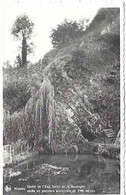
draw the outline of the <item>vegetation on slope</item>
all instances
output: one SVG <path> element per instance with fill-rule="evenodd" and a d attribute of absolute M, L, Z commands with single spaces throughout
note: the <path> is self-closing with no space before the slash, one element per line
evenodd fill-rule
<path fill-rule="evenodd" d="M 14 113 L 10 116 L 11 120 L 11 125 L 14 125 L 22 112 L 22 117 L 15 128 L 13 126 L 13 131 L 17 132 L 17 138 L 22 135 L 22 139 L 28 139 L 28 136 L 36 133 L 38 135 L 37 131 L 40 131 L 41 136 L 35 140 L 41 143 L 40 137 L 47 138 L 48 143 L 52 149 L 60 148 L 62 152 L 62 148 L 68 149 L 69 147 L 73 147 L 75 152 L 75 144 L 79 148 L 80 144 L 82 149 L 86 139 L 92 138 L 92 140 L 99 138 L 101 143 L 104 129 L 112 129 L 115 133 L 117 135 L 119 131 L 120 117 L 120 90 L 119 75 L 120 59 L 119 52 L 120 48 L 119 41 L 119 9 L 115 8 L 109 9 L 101 9 L 88 28 L 85 33 L 81 38 L 74 40 L 67 46 L 60 49 L 55 49 L 46 54 L 41 62 L 28 68 L 26 73 L 16 70 L 5 70 L 4 75 L 4 97 L 5 109 L 9 110 Z M 18 82 L 22 86 L 23 90 L 18 87 L 17 94 L 19 95 L 9 93 L 9 87 L 11 93 L 12 83 L 13 79 L 13 84 Z M 8 126 L 6 122 L 5 127 L 5 131 L 9 130 L 8 139 L 12 130 L 12 126 Z M 31 95 L 28 94 L 29 89 L 29 85 L 35 89 Z M 24 102 L 20 101 L 22 91 L 24 92 Z M 16 102 L 19 102 L 17 107 L 11 99 L 16 97 Z M 25 111 L 16 112 L 17 114 L 15 118 L 14 117 L 16 111 L 20 110 L 25 107 Z M 24 118 L 24 126 L 20 126 Z M 13 74 L 13 78 L 11 78 L 10 74 Z M 26 113 L 29 117 L 24 117 Z M 55 106 L 53 106 L 53 102 L 55 102 Z M 51 144 L 50 141 L 50 134 L 51 136 Z"/>

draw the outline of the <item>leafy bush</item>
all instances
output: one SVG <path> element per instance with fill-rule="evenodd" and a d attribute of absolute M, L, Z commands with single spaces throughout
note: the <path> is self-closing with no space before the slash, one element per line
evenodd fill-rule
<path fill-rule="evenodd" d="M 73 50 L 72 53 L 72 60 L 73 64 L 78 65 L 76 64 L 82 65 L 84 62 L 85 54 L 83 50 L 77 49 L 75 50 Z"/>
<path fill-rule="evenodd" d="M 76 21 L 70 21 L 64 20 L 64 22 L 58 25 L 56 29 L 52 29 L 51 35 L 50 36 L 52 40 L 53 47 L 56 48 L 60 48 L 76 38 L 78 38 L 82 36 L 86 27 L 86 25 L 88 21 L 89 20 L 83 20 L 83 22 L 81 21 L 77 23 Z"/>
<path fill-rule="evenodd" d="M 28 90 L 27 88 L 27 84 L 19 82 L 12 82 L 10 85 L 4 88 L 3 93 L 4 103 L 7 105 L 9 105 L 11 113 L 12 112 L 14 112 L 19 109 L 24 107 L 26 103 L 29 99 L 30 97 L 30 93 L 26 91 Z"/>
<path fill-rule="evenodd" d="M 71 52 L 71 56 L 72 56 L 70 61 L 67 63 L 66 63 L 64 67 L 67 74 L 70 78 L 76 78 L 77 74 L 81 74 L 79 73 L 82 72 L 80 73 L 85 72 L 87 73 L 88 69 L 88 66 L 86 62 L 87 57 L 84 51 L 79 49 L 75 49 Z"/>

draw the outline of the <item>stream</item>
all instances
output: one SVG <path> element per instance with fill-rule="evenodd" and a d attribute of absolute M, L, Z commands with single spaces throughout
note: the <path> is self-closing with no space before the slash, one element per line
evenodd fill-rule
<path fill-rule="evenodd" d="M 41 194 L 55 194 L 59 195 L 70 194 L 120 194 L 120 184 L 119 161 L 114 159 L 108 159 L 101 156 L 94 155 L 88 154 L 77 154 L 79 155 L 71 154 L 67 155 L 63 154 L 56 154 L 54 155 L 43 155 L 35 157 L 33 159 L 25 161 L 14 166 L 10 168 L 4 168 L 4 195 L 26 195 L 31 194 L 29 195 L 36 194 L 34 195 Z"/>

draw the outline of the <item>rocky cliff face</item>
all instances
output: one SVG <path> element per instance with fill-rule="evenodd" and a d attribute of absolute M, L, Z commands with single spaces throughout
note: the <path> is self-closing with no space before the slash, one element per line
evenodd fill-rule
<path fill-rule="evenodd" d="M 86 31 L 84 36 L 80 39 L 71 44 L 67 47 L 61 49 L 56 52 L 53 58 L 50 62 L 48 58 L 48 63 L 44 71 L 44 77 L 48 77 L 54 87 L 54 94 L 56 103 L 59 105 L 62 111 L 66 116 L 68 122 L 74 124 L 76 128 L 80 129 L 82 133 L 85 138 L 94 139 L 95 133 L 100 134 L 101 130 L 107 128 L 111 128 L 117 133 L 119 130 L 119 70 L 120 62 L 119 52 L 120 48 L 119 41 L 119 9 L 115 8 L 110 9 L 101 9 L 97 15 L 94 19 L 92 23 Z M 70 128 L 68 124 L 63 129 L 63 125 L 59 125 L 59 129 L 63 131 Z M 87 135 L 89 134 L 85 132 L 92 132 L 92 135 Z M 49 56 L 46 54 L 46 58 Z M 73 132 L 70 129 L 69 132 Z"/>
<path fill-rule="evenodd" d="M 60 151 L 71 148 L 75 151 L 78 150 L 75 145 L 77 144 L 82 150 L 81 144 L 87 140 L 91 141 L 96 139 L 102 137 L 102 130 L 108 128 L 112 128 L 115 133 L 117 134 L 119 130 L 119 109 L 120 95 L 119 87 L 120 89 L 119 78 L 120 57 L 119 55 L 120 51 L 119 16 L 119 8 L 111 8 L 109 9 L 101 9 L 96 16 L 85 33 L 83 37 L 72 42 L 68 46 L 58 50 L 54 50 L 46 54 L 42 62 L 44 67 L 43 76 L 43 81 L 39 90 L 28 102 L 25 107 L 25 111 L 22 111 L 23 124 L 27 124 L 23 130 L 18 130 L 26 137 L 30 134 L 36 133 L 37 139 L 44 136 L 47 138 L 49 144 L 55 151 L 60 149 Z M 25 120 L 28 116 L 29 120 Z M 17 117 L 13 121 L 17 121 Z"/>

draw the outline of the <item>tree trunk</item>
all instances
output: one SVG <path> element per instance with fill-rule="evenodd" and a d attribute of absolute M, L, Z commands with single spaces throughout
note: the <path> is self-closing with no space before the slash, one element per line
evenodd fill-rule
<path fill-rule="evenodd" d="M 26 38 L 27 37 L 23 36 L 22 45 L 22 67 L 27 67 L 27 43 Z"/>

